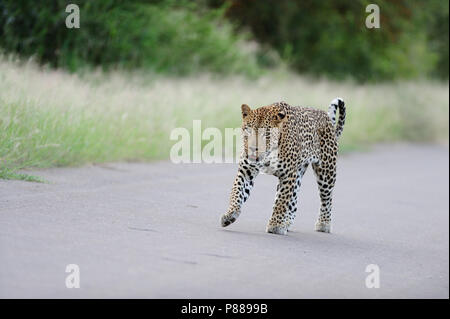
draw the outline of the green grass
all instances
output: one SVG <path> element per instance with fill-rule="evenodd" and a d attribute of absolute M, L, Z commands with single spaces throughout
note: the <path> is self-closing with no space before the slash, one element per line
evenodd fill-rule
<path fill-rule="evenodd" d="M 347 119 L 340 145 L 341 152 L 364 149 L 374 143 L 383 142 L 411 141 L 448 143 L 449 90 L 448 83 L 422 81 L 414 82 L 360 85 L 350 82 L 333 82 L 326 80 L 313 80 L 283 72 L 271 73 L 253 81 L 247 78 L 230 76 L 222 78 L 210 75 L 176 78 L 130 73 L 108 73 L 94 72 L 81 75 L 68 74 L 64 72 L 38 68 L 33 62 L 22 64 L 0 58 L 0 178 L 10 178 L 30 180 L 37 178 L 17 173 L 20 169 L 78 165 L 91 162 L 128 161 L 145 161 L 168 158 L 169 151 L 174 142 L 169 139 L 170 131 L 176 127 L 191 128 L 193 119 L 202 119 L 202 128 L 215 127 L 221 129 L 240 126 L 240 105 L 247 102 L 252 108 L 283 100 L 293 105 L 313 106 L 326 109 L 333 98 L 339 95 L 345 99 L 347 108 Z"/>
<path fill-rule="evenodd" d="M 45 183 L 46 181 L 40 177 L 23 173 L 19 173 L 14 170 L 7 168 L 2 167 L 1 169 L 0 167 L 0 179 L 13 180 L 21 180 L 25 181 L 34 182 Z"/>

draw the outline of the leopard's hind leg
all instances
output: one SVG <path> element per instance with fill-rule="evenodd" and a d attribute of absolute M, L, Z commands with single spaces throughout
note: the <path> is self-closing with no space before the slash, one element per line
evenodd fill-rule
<path fill-rule="evenodd" d="M 332 195 L 336 179 L 336 156 L 327 156 L 325 162 L 323 159 L 318 163 L 312 164 L 313 169 L 317 180 L 321 204 L 319 215 L 318 219 L 315 225 L 315 229 L 316 231 L 329 233 L 331 230 L 331 221 L 332 199 Z"/>
<path fill-rule="evenodd" d="M 308 167 L 308 163 L 301 165 L 298 171 L 294 196 L 291 199 L 290 205 L 288 205 L 289 210 L 288 217 L 287 226 L 287 230 L 288 232 L 291 225 L 292 225 L 294 220 L 296 216 L 298 205 L 298 195 L 301 184 L 302 178 Z"/>

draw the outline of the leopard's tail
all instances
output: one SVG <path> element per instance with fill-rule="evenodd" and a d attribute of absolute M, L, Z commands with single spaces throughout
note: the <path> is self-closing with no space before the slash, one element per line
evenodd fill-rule
<path fill-rule="evenodd" d="M 335 98 L 330 104 L 328 112 L 328 114 L 333 124 L 333 126 L 337 127 L 335 129 L 336 138 L 339 138 L 343 130 L 344 124 L 345 124 L 346 110 L 344 101 L 340 98 Z M 339 108 L 339 116 L 338 120 L 337 125 L 336 124 L 336 117 L 337 111 Z"/>

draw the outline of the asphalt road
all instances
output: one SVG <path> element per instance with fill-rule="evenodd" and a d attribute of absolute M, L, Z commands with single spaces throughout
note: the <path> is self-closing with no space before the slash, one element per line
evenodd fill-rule
<path fill-rule="evenodd" d="M 179 165 L 163 162 L 149 164 L 131 163 L 118 163 L 77 168 L 60 168 L 33 172 L 52 182 L 48 184 L 0 180 L 0 297 L 81 298 L 123 298 L 370 298 L 449 298 L 449 150 L 445 147 L 421 145 L 378 146 L 371 151 L 341 156 L 338 163 L 338 176 L 334 195 L 333 226 L 331 234 L 313 232 L 319 206 L 317 190 L 311 168 L 305 175 L 300 192 L 299 215 L 287 237 L 264 233 L 274 200 L 276 180 L 273 176 L 260 175 L 238 221 L 227 228 L 220 228 L 219 218 L 227 209 L 228 199 L 237 166 L 233 164 L 199 164 Z M 78 264 L 80 272 L 80 288 L 66 289 L 67 264 Z M 366 288 L 366 266 L 375 263 L 379 268 L 380 288 Z"/>

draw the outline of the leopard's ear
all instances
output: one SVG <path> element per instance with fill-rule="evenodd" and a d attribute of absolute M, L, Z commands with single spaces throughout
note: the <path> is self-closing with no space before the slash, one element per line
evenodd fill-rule
<path fill-rule="evenodd" d="M 280 123 L 286 116 L 286 112 L 284 110 L 280 110 L 282 111 L 279 111 L 275 117 L 276 117 L 276 121 L 277 119 Z"/>
<path fill-rule="evenodd" d="M 250 107 L 246 104 L 242 104 L 241 108 L 242 112 L 242 114 L 243 118 L 244 118 L 249 115 L 251 111 Z"/>

